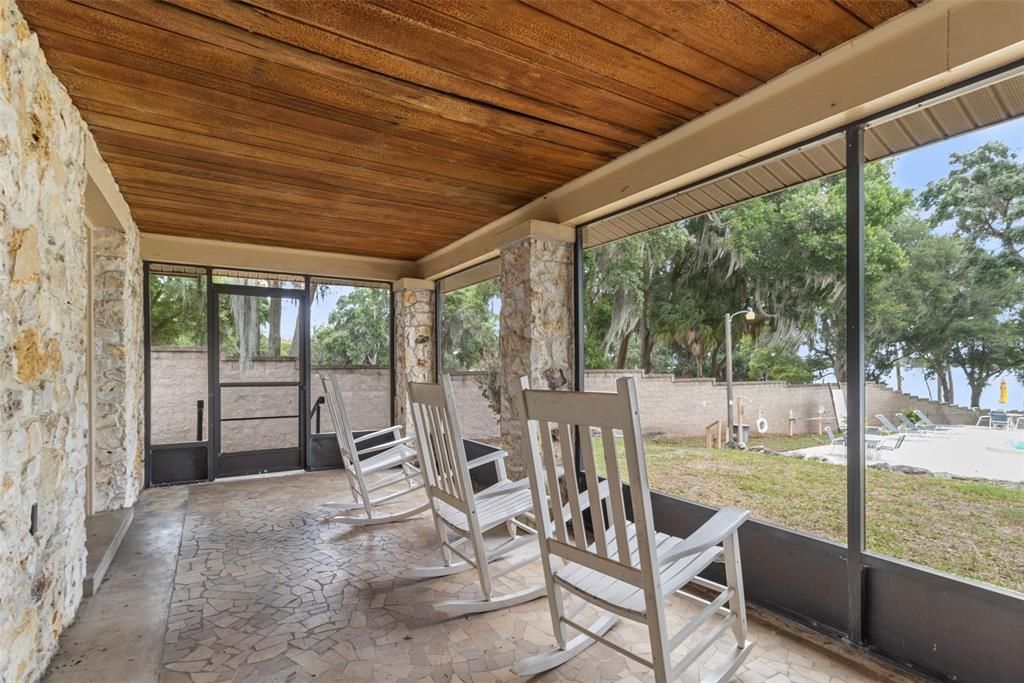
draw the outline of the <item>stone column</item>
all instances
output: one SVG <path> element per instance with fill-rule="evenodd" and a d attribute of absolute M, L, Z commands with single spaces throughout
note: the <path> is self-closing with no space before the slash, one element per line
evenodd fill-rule
<path fill-rule="evenodd" d="M 500 422 L 502 446 L 510 454 L 507 463 L 509 476 L 518 479 L 526 476 L 524 453 L 522 446 L 520 418 L 513 399 L 513 388 L 518 387 L 521 376 L 528 375 L 533 388 L 571 390 L 573 373 L 572 279 L 573 248 L 570 242 L 543 237 L 529 236 L 502 249 L 500 282 L 501 296 L 500 336 L 501 380 L 502 389 Z"/>
<path fill-rule="evenodd" d="M 94 377 L 93 444 L 94 451 L 93 494 L 94 512 L 133 506 L 144 483 L 143 455 L 144 451 L 143 305 L 142 265 L 138 230 L 132 222 L 125 230 L 121 227 L 94 226 L 92 232 L 93 264 L 93 340 L 92 357 Z"/>
<path fill-rule="evenodd" d="M 395 355 L 392 368 L 395 373 L 395 416 L 397 424 L 404 425 L 408 435 L 413 433 L 412 422 L 408 409 L 406 382 L 410 380 L 424 382 L 434 382 L 435 318 L 434 282 L 408 278 L 395 283 L 394 337 Z"/>

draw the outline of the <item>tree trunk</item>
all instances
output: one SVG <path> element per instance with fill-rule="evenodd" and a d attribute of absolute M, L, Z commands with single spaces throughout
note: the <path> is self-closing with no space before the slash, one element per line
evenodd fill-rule
<path fill-rule="evenodd" d="M 640 365 L 646 374 L 651 372 L 651 353 L 653 346 L 653 338 L 647 325 L 645 320 L 641 320 L 640 341 Z"/>
<path fill-rule="evenodd" d="M 639 323 L 640 345 L 640 364 L 646 374 L 651 373 L 651 355 L 654 340 L 649 325 L 649 313 L 648 302 L 651 294 L 645 290 L 643 304 Z"/>
<path fill-rule="evenodd" d="M 952 393 L 949 381 L 949 374 L 946 367 L 940 366 L 934 367 L 937 380 L 937 399 L 939 402 L 952 403 Z"/>
<path fill-rule="evenodd" d="M 616 369 L 624 369 L 627 359 L 629 343 L 633 333 L 630 331 L 625 334 L 620 341 L 615 365 Z"/>
<path fill-rule="evenodd" d="M 270 299 L 269 317 L 268 352 L 271 357 L 281 357 L 281 299 L 275 297 Z"/>
<path fill-rule="evenodd" d="M 952 404 L 955 402 L 954 385 L 952 371 L 952 367 L 947 367 L 947 378 L 946 389 L 947 403 Z"/>
<path fill-rule="evenodd" d="M 259 355 L 260 334 L 259 329 L 259 300 L 255 297 L 247 296 L 231 295 L 229 300 L 232 317 L 234 322 L 239 358 L 240 368 L 243 373 L 250 368 L 252 359 Z"/>
<path fill-rule="evenodd" d="M 902 375 L 901 371 L 902 359 L 898 345 L 896 351 L 897 356 L 894 364 L 895 366 L 895 375 L 897 392 L 902 393 Z"/>
<path fill-rule="evenodd" d="M 839 384 L 845 384 L 848 380 L 848 375 L 845 364 L 836 359 L 833 363 L 833 370 Z"/>
<path fill-rule="evenodd" d="M 297 311 L 290 349 L 289 356 L 297 358 L 300 356 L 300 351 L 302 339 L 302 327 L 301 320 L 302 316 L 301 311 Z M 318 297 L 320 285 L 315 284 L 311 284 L 308 292 L 310 309 Z"/>
<path fill-rule="evenodd" d="M 970 386 L 971 392 L 970 407 L 975 408 L 980 407 L 980 402 L 981 396 L 986 384 L 984 381 L 977 384 L 972 383 Z"/>

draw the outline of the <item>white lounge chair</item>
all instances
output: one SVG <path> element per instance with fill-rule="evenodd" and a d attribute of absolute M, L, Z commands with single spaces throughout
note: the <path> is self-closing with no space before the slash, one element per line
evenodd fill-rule
<path fill-rule="evenodd" d="M 917 416 L 921 424 L 933 431 L 954 431 L 956 427 L 948 425 L 941 425 L 934 422 L 921 410 L 915 409 L 914 412 Z"/>
<path fill-rule="evenodd" d="M 835 386 L 829 385 L 830 395 L 837 426 L 840 431 L 845 432 L 847 425 L 847 410 L 844 393 L 841 385 L 837 384 Z"/>
<path fill-rule="evenodd" d="M 535 509 L 552 626 L 558 647 L 518 662 L 512 672 L 529 677 L 563 664 L 597 641 L 653 669 L 657 682 L 678 677 L 729 629 L 737 644 L 704 681 L 724 681 L 741 665 L 753 646 L 747 639 L 747 626 L 737 529 L 749 516 L 749 511 L 725 507 L 686 539 L 655 531 L 633 378 L 618 379 L 617 394 L 528 390 L 526 379 L 517 398 L 529 453 L 528 468 Z M 652 654 L 649 658 L 604 637 L 620 616 L 647 626 Z M 674 635 L 666 627 L 667 598 L 677 592 L 704 605 L 698 615 Z M 581 436 L 578 455 L 586 477 L 586 491 L 581 491 L 573 477 L 565 477 L 567 499 L 563 505 L 556 467 L 560 464 L 569 472 L 573 462 L 573 436 L 576 429 Z M 590 428 L 600 429 L 607 480 L 599 484 Z M 726 586 L 698 577 L 707 566 L 721 558 L 725 562 Z M 683 657 L 673 663 L 672 652 L 707 624 L 711 625 Z M 588 604 L 604 613 L 593 622 L 583 625 L 576 618 Z M 710 602 L 681 589 L 693 583 L 718 594 Z M 620 473 L 614 430 L 622 430 L 626 472 Z M 632 516 L 627 512 L 621 484 L 629 483 Z M 593 542 L 584 529 L 583 514 L 589 510 L 592 522 Z M 551 436 L 552 427 L 558 430 L 558 454 Z M 564 601 L 574 595 L 579 603 L 568 609 Z"/>
<path fill-rule="evenodd" d="M 924 424 L 919 424 L 912 421 L 904 413 L 896 413 L 895 416 L 900 422 L 903 428 L 904 433 L 920 436 L 939 436 L 938 432 Z"/>
<path fill-rule="evenodd" d="M 897 426 L 883 414 L 876 414 L 876 418 L 887 432 L 894 434 L 898 434 L 907 433 L 909 430 L 904 426 Z"/>
<path fill-rule="evenodd" d="M 424 512 L 429 508 L 429 502 L 422 502 L 402 511 L 383 513 L 379 507 L 423 488 L 418 456 L 410 444 L 412 437 L 403 437 L 401 426 L 393 426 L 356 437 L 352 430 L 337 378 L 330 376 L 321 376 L 326 398 L 326 402 L 335 430 L 337 441 L 353 498 L 353 502 L 325 503 L 325 507 L 340 509 L 324 519 L 352 525 L 373 525 L 400 521 Z"/>
<path fill-rule="evenodd" d="M 468 462 L 449 377 L 444 375 L 441 384 L 409 383 L 409 402 L 423 464 L 426 485 L 444 560 L 444 566 L 416 568 L 406 573 L 408 578 L 427 578 L 449 575 L 471 568 L 477 569 L 482 595 L 480 599 L 446 601 L 433 605 L 436 609 L 452 616 L 490 611 L 515 605 L 542 597 L 546 591 L 543 584 L 528 586 L 514 592 L 497 595 L 494 590 L 494 581 L 538 559 L 536 532 L 521 519 L 534 513 L 534 500 L 525 480 L 514 482 L 507 478 L 504 461 L 507 454 L 500 450 Z M 497 468 L 498 482 L 476 493 L 470 478 L 471 470 L 492 462 Z M 503 527 L 509 537 L 489 548 L 484 534 Z M 533 546 L 525 556 L 512 554 L 524 546 Z"/>
<path fill-rule="evenodd" d="M 1010 420 L 1007 411 L 1001 410 L 991 410 L 988 414 L 979 416 L 976 426 L 981 426 L 983 422 L 986 422 L 990 428 L 997 429 L 1001 428 L 1005 429 L 1009 429 L 1010 425 Z"/>

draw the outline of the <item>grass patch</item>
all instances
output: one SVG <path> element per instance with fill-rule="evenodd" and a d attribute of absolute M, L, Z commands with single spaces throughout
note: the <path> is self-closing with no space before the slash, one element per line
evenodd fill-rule
<path fill-rule="evenodd" d="M 867 548 L 872 551 L 928 566 L 948 573 L 1024 592 L 1024 487 L 954 480 L 871 469 L 867 473 Z M 716 507 L 731 505 L 749 508 L 754 517 L 844 544 L 846 540 L 846 469 L 832 464 L 742 451 L 705 449 L 702 439 L 658 439 L 645 442 L 651 489 Z M 828 442 L 823 437 L 758 437 L 751 440 L 779 452 Z"/>

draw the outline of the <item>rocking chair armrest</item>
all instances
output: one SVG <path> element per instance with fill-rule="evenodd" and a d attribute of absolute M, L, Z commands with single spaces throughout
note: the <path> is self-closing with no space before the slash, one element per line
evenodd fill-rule
<path fill-rule="evenodd" d="M 362 449 L 358 449 L 358 455 L 364 455 L 381 451 L 387 450 L 394 447 L 410 443 L 414 437 L 405 437 L 399 439 L 393 440 L 385 443 L 373 445 Z"/>
<path fill-rule="evenodd" d="M 720 543 L 737 529 L 744 522 L 750 517 L 750 511 L 727 506 L 719 511 L 692 534 L 680 545 L 676 547 L 671 551 L 659 557 L 659 564 L 663 566 L 671 564 L 682 558 L 696 555 Z"/>
<path fill-rule="evenodd" d="M 366 440 L 384 435 L 390 433 L 394 433 L 396 438 L 401 438 L 401 427 L 396 425 L 382 429 L 354 438 L 354 443 L 357 444 Z"/>
<path fill-rule="evenodd" d="M 480 466 L 498 461 L 507 457 L 508 453 L 503 450 L 498 450 L 468 461 L 466 466 L 471 470 Z"/>

